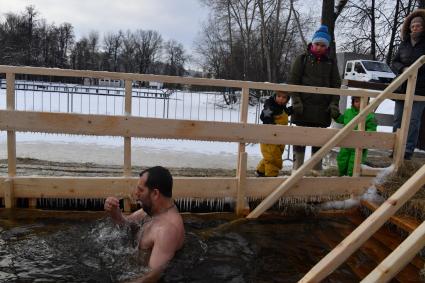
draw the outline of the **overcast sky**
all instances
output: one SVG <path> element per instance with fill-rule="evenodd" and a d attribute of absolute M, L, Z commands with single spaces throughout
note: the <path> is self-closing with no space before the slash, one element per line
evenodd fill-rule
<path fill-rule="evenodd" d="M 73 25 L 75 34 L 77 39 L 89 34 L 92 30 L 98 31 L 101 36 L 110 31 L 143 29 L 147 30 L 151 29 L 159 32 L 165 40 L 174 39 L 183 44 L 188 52 L 191 53 L 193 42 L 199 32 L 201 22 L 207 19 L 208 13 L 207 8 L 201 5 L 199 0 L 0 0 L 1 16 L 4 20 L 4 13 L 11 12 L 17 13 L 24 11 L 26 6 L 33 5 L 40 14 L 40 17 L 46 19 L 48 23 L 60 24 L 67 21 Z"/>

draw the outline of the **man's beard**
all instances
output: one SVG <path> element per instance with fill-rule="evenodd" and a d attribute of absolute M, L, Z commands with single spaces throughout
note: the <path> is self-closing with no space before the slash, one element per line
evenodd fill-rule
<path fill-rule="evenodd" d="M 147 215 L 152 216 L 152 204 L 150 203 L 141 201 L 141 204 L 142 208 Z"/>

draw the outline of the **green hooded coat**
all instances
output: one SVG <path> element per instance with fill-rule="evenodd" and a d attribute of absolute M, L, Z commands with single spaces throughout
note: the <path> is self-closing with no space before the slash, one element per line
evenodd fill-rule
<path fill-rule="evenodd" d="M 351 148 L 341 148 L 337 157 L 338 168 L 340 176 L 352 176 L 353 172 L 354 163 L 355 155 L 355 149 Z M 346 125 L 360 112 L 353 107 L 348 109 L 341 115 L 336 119 L 336 122 L 342 124 Z M 366 118 L 366 123 L 365 125 L 366 131 L 377 131 L 377 124 L 376 119 L 374 113 L 370 113 Z M 366 162 L 367 154 L 367 149 L 363 149 L 362 158 L 362 163 Z M 354 129 L 357 130 L 357 127 Z"/>

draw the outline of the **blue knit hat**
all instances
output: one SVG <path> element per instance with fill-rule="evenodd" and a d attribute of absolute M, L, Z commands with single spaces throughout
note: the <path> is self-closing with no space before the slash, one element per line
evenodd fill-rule
<path fill-rule="evenodd" d="M 319 42 L 324 44 L 328 47 L 329 47 L 331 39 L 331 37 L 328 31 L 328 27 L 325 25 L 321 25 L 319 29 L 314 33 L 312 41 L 313 44 Z"/>

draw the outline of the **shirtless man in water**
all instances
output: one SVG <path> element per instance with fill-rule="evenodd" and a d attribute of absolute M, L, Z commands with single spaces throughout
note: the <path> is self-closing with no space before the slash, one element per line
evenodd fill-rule
<path fill-rule="evenodd" d="M 129 222 L 144 223 L 142 229 L 142 234 L 139 240 L 139 248 L 152 251 L 148 263 L 151 270 L 147 275 L 130 282 L 156 282 L 159 278 L 166 265 L 174 256 L 175 252 L 183 246 L 185 232 L 182 218 L 177 209 L 172 198 L 172 190 L 173 180 L 169 171 L 161 166 L 157 166 L 145 170 L 141 172 L 135 192 L 136 200 L 142 202 L 142 208 L 128 216 L 124 216 L 119 207 L 119 199 L 115 197 L 108 197 L 105 202 L 104 207 L 105 211 L 108 212 L 114 222 L 121 225 Z"/>

